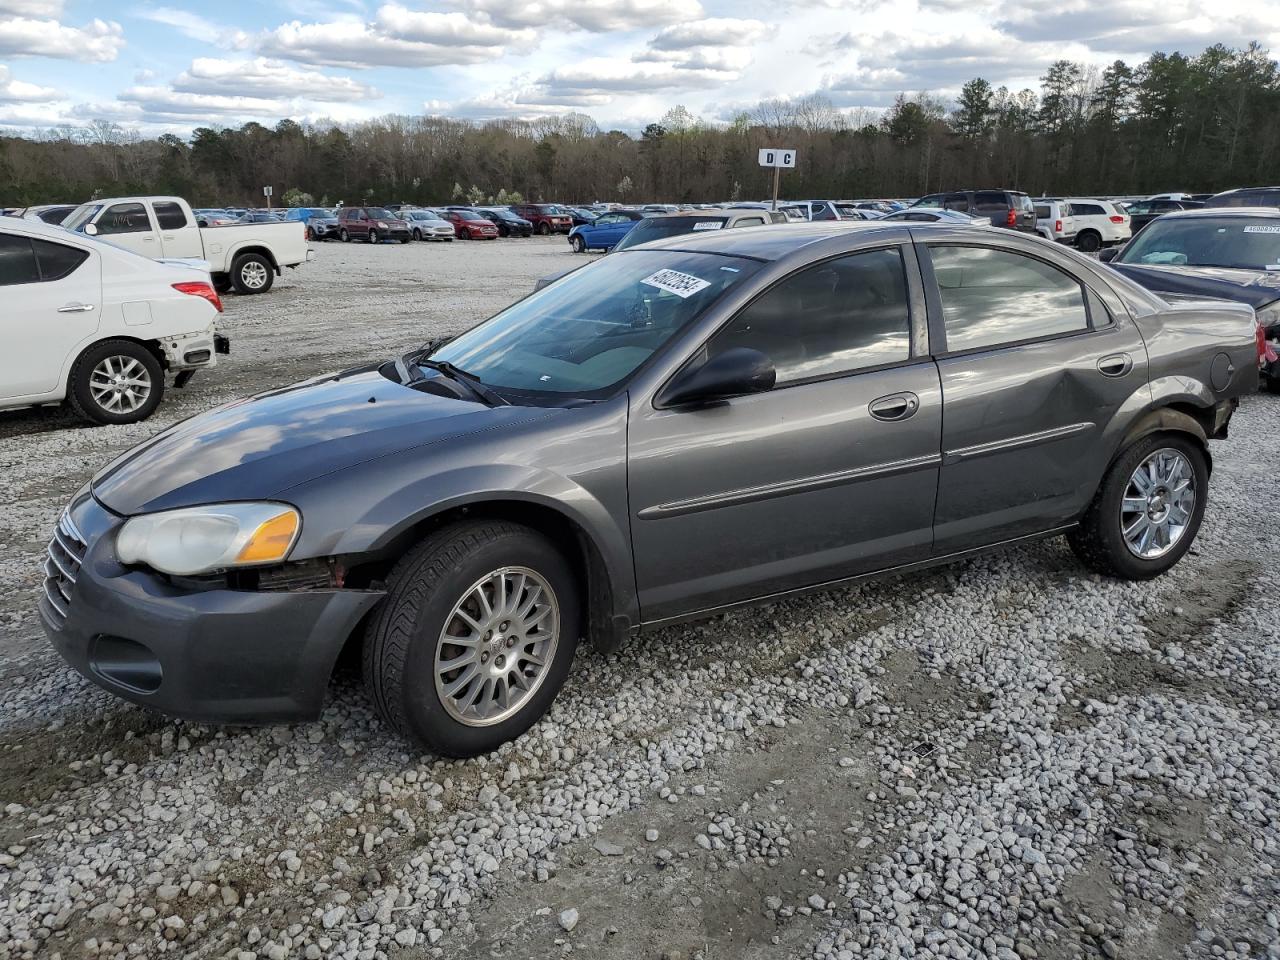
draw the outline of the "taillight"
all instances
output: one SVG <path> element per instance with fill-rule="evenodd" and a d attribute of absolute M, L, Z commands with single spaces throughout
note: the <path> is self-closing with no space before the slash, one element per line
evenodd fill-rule
<path fill-rule="evenodd" d="M 1113 215 L 1109 217 L 1110 222 L 1117 224 L 1123 224 L 1125 220 L 1124 216 L 1117 215 Z"/>
<path fill-rule="evenodd" d="M 209 283 L 201 282 L 183 282 L 172 284 L 173 288 L 182 293 L 203 298 L 212 304 L 219 313 L 224 311 L 218 294 Z"/>
<path fill-rule="evenodd" d="M 1017 224 L 1017 212 L 1011 208 L 1008 212 L 1006 220 L 1006 226 L 1011 227 L 1015 227 Z"/>
<path fill-rule="evenodd" d="M 1063 232 L 1063 224 L 1060 218 L 1055 221 L 1054 231 L 1058 233 Z"/>
<path fill-rule="evenodd" d="M 1267 360 L 1268 350 L 1268 346 L 1266 340 L 1266 332 L 1261 322 L 1255 318 L 1255 336 L 1259 367 L 1264 366 Z"/>

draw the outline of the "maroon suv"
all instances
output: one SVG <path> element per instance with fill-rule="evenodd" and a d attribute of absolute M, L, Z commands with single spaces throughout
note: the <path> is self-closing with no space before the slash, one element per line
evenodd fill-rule
<path fill-rule="evenodd" d="M 340 240 L 347 242 L 357 238 L 374 244 L 387 239 L 393 239 L 406 244 L 411 240 L 410 225 L 383 207 L 344 207 L 339 211 L 337 233 Z"/>
<path fill-rule="evenodd" d="M 515 204 L 508 207 L 511 211 L 532 223 L 534 231 L 541 235 L 548 235 L 552 233 L 569 233 L 573 226 L 573 219 L 568 210 L 556 204 Z"/>
<path fill-rule="evenodd" d="M 456 236 L 460 239 L 471 240 L 485 240 L 496 239 L 499 235 L 499 229 L 493 222 L 474 210 L 470 209 L 449 209 L 441 211 L 441 215 L 454 226 Z"/>

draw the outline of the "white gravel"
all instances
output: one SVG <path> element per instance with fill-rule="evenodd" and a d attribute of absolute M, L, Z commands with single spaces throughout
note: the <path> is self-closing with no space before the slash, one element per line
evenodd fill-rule
<path fill-rule="evenodd" d="M 235 355 L 139 427 L 85 430 L 57 412 L 0 416 L 0 475 L 8 507 L 0 521 L 0 570 L 11 587 L 0 601 L 0 957 L 347 957 L 507 956 L 692 957 L 1280 958 L 1280 614 L 1273 587 L 1280 540 L 1269 517 L 1280 470 L 1280 401 L 1248 398 L 1216 454 L 1210 508 L 1195 551 L 1167 578 L 1135 586 L 1085 574 L 1058 540 L 924 574 L 772 605 L 650 635 L 610 659 L 585 650 L 551 715 L 520 741 L 477 761 L 447 762 L 412 754 L 378 723 L 352 675 L 340 674 L 321 721 L 292 728 L 223 729 L 173 722 L 117 701 L 69 672 L 45 647 L 33 609 L 39 552 L 60 506 L 100 463 L 168 423 L 239 393 L 270 387 L 467 326 L 573 259 L 559 239 L 448 246 L 319 246 L 319 259 L 263 297 L 227 301 Z"/>

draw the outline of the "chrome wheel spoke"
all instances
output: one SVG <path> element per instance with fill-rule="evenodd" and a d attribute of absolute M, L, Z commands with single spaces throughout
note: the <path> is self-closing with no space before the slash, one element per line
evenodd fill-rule
<path fill-rule="evenodd" d="M 1169 447 L 1152 452 L 1133 472 L 1121 499 L 1118 519 L 1123 539 L 1130 552 L 1141 559 L 1159 559 L 1181 541 L 1193 517 L 1196 504 L 1195 472 L 1188 458 L 1180 451 Z"/>

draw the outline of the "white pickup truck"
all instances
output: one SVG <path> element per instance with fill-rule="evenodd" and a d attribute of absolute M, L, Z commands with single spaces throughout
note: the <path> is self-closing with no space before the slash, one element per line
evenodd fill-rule
<path fill-rule="evenodd" d="M 98 199 L 81 205 L 63 221 L 62 227 L 92 236 L 156 260 L 205 260 L 216 287 L 223 293 L 230 288 L 241 294 L 265 293 L 285 267 L 293 268 L 315 256 L 307 243 L 304 224 L 298 221 L 233 224 L 200 228 L 187 202 L 181 198 L 156 196 Z"/>

